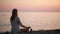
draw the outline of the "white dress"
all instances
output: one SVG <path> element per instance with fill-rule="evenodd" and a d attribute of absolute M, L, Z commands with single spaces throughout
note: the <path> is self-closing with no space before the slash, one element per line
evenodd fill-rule
<path fill-rule="evenodd" d="M 19 29 L 19 25 L 22 26 L 22 24 L 18 17 L 16 17 L 14 21 L 11 21 L 11 27 L 12 25 L 11 30 L 11 32 L 16 33 L 20 31 Z"/>

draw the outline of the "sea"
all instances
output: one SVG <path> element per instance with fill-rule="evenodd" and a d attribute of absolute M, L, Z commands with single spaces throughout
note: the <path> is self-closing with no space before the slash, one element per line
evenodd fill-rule
<path fill-rule="evenodd" d="M 42 11 L 18 11 L 18 17 L 19 17 L 22 24 L 28 27 L 29 25 L 32 29 L 33 30 L 49 30 L 56 29 L 60 29 L 60 12 L 55 11 L 57 12 L 51 11 L 52 12 L 48 11 L 47 12 L 45 11 L 46 12 Z M 10 16 L 11 18 L 12 12 L 13 11 L 0 11 L 0 32 L 11 31 Z"/>

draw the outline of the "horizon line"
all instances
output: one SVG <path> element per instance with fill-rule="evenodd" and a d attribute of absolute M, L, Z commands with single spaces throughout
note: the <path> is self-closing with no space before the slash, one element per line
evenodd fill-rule
<path fill-rule="evenodd" d="M 60 10 L 18 10 L 18 12 L 60 12 Z M 0 12 L 11 12 L 13 10 L 0 10 Z"/>

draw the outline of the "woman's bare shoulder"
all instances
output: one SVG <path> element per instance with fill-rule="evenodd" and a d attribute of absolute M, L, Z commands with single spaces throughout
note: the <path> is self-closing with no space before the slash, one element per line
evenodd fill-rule
<path fill-rule="evenodd" d="M 20 20 L 18 16 L 14 19 L 19 20 Z"/>

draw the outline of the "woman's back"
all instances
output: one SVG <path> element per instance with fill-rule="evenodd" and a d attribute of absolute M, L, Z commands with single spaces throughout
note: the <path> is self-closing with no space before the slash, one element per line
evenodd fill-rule
<path fill-rule="evenodd" d="M 12 27 L 11 31 L 14 32 L 19 32 L 19 23 L 18 22 L 19 18 L 17 17 L 16 16 L 14 21 L 11 21 L 11 25 Z"/>

